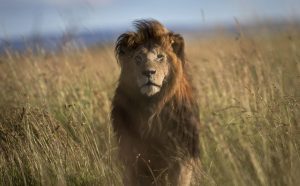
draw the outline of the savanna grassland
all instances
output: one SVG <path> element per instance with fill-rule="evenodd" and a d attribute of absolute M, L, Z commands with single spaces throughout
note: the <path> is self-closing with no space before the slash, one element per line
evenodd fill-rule
<path fill-rule="evenodd" d="M 193 185 L 252 186 L 300 186 L 300 35 L 296 29 L 290 29 L 285 32 L 269 34 L 264 33 L 254 34 L 241 33 L 237 36 L 218 34 L 208 38 L 187 39 L 186 51 L 194 86 L 198 89 L 201 120 L 201 165 L 196 165 Z M 122 185 L 122 167 L 117 158 L 116 142 L 110 124 L 110 104 L 120 71 L 114 56 L 113 45 L 109 44 L 92 48 L 70 51 L 66 50 L 53 54 L 40 51 L 34 53 L 30 51 L 20 54 L 10 51 L 0 56 L 0 185 Z"/>

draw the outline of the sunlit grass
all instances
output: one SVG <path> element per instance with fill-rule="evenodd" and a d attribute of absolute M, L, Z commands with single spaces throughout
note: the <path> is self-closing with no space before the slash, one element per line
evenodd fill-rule
<path fill-rule="evenodd" d="M 300 185 L 300 128 L 299 124 L 300 68 L 300 36 L 294 32 L 268 36 L 244 36 L 238 38 L 227 36 L 216 36 L 212 39 L 198 39 L 187 42 L 187 55 L 194 83 L 200 96 L 199 104 L 201 109 L 201 167 L 197 165 L 193 185 L 273 185 Z M 114 57 L 112 45 L 71 52 L 65 51 L 58 54 L 33 53 L 18 54 L 10 52 L 0 57 L 0 185 L 122 185 L 122 168 L 116 157 L 117 150 L 109 120 L 110 104 L 119 74 L 119 68 Z"/>

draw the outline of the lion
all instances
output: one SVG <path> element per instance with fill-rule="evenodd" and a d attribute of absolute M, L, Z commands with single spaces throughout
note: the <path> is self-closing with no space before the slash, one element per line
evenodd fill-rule
<path fill-rule="evenodd" d="M 121 69 L 119 80 L 112 103 L 112 109 L 111 114 L 112 126 L 118 140 L 120 158 L 125 166 L 124 181 L 124 185 L 128 186 L 147 185 L 162 185 L 183 186 L 190 185 L 193 169 L 193 165 L 199 157 L 199 110 L 193 87 L 191 86 L 190 79 L 187 73 L 184 46 L 184 38 L 179 34 L 173 33 L 163 26 L 160 22 L 151 19 L 149 20 L 138 20 L 134 22 L 135 30 L 121 34 L 117 40 L 115 50 L 117 61 L 119 62 Z"/>

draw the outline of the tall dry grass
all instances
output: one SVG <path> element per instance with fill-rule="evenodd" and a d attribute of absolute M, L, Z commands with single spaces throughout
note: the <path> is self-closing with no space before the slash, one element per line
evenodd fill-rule
<path fill-rule="evenodd" d="M 272 35 L 248 36 L 244 34 L 237 38 L 219 35 L 209 39 L 198 39 L 187 42 L 187 53 L 194 83 L 200 96 L 199 104 L 201 109 L 201 167 L 197 166 L 192 185 L 242 185 L 249 186 L 286 185 L 293 186 L 300 185 L 300 114 L 299 110 L 300 82 L 300 36 L 297 32 L 291 31 L 282 34 Z M 108 45 L 92 49 L 76 51 L 63 51 L 58 54 L 48 54 L 41 52 L 34 54 L 29 51 L 23 54 L 9 52 L 0 57 L 0 185 L 121 185 L 122 175 L 122 168 L 116 157 L 117 150 L 109 121 L 110 103 L 119 73 L 119 68 L 114 58 L 112 46 Z"/>

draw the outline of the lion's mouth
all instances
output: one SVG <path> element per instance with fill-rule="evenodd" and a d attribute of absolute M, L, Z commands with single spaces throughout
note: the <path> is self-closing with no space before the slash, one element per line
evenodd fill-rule
<path fill-rule="evenodd" d="M 148 81 L 148 82 L 144 84 L 141 88 L 141 92 L 142 94 L 147 96 L 149 97 L 154 95 L 160 91 L 161 87 L 161 85 L 155 83 L 149 80 Z"/>
<path fill-rule="evenodd" d="M 143 85 L 146 86 L 155 86 L 161 88 L 161 85 L 159 85 L 153 82 L 149 81 L 145 84 Z"/>

